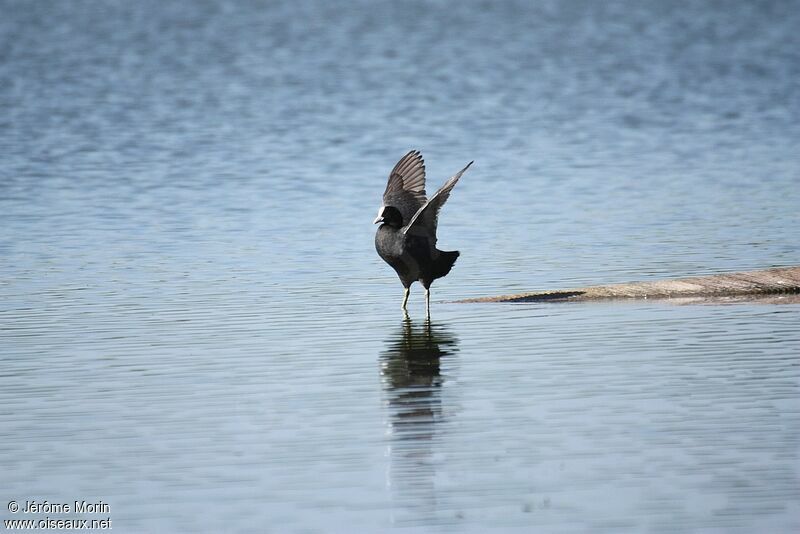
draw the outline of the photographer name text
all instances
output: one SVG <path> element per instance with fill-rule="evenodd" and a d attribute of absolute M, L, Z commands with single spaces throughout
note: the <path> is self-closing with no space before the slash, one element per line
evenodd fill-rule
<path fill-rule="evenodd" d="M 111 512 L 110 505 L 102 501 L 94 502 L 88 502 L 84 500 L 76 501 L 72 503 L 57 503 L 46 501 L 40 501 L 32 500 L 30 501 L 25 501 L 25 505 L 20 511 L 23 513 L 33 514 L 46 513 L 59 513 L 63 514 L 78 513 L 93 514 L 98 513 L 102 513 L 106 514 Z"/>

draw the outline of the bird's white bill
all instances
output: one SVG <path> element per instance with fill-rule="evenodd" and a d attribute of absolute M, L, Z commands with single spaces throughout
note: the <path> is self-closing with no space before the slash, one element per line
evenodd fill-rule
<path fill-rule="evenodd" d="M 385 206 L 381 206 L 378 212 L 378 214 L 376 218 L 373 222 L 373 224 L 376 224 L 380 222 L 383 222 L 383 215 L 385 208 Z"/>

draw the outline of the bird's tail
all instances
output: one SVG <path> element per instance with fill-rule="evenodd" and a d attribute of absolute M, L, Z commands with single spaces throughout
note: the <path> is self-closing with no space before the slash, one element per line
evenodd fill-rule
<path fill-rule="evenodd" d="M 434 263 L 434 278 L 438 278 L 443 277 L 448 274 L 460 254 L 460 251 L 442 251 Z"/>

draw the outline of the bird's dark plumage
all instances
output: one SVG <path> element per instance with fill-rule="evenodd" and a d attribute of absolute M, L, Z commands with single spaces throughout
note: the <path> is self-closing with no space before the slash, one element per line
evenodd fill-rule
<path fill-rule="evenodd" d="M 441 251 L 436 248 L 436 232 L 439 212 L 462 174 L 468 169 L 472 162 L 446 182 L 430 199 L 426 199 L 425 184 L 425 164 L 419 151 L 411 151 L 402 158 L 391 171 L 383 199 L 383 203 L 374 222 L 382 223 L 376 234 L 375 241 L 376 250 L 382 259 L 395 269 L 405 289 L 405 295 L 402 306 L 405 310 L 411 284 L 417 280 L 425 287 L 427 308 L 429 314 L 429 289 L 433 281 L 448 274 L 459 255 L 458 251 Z"/>

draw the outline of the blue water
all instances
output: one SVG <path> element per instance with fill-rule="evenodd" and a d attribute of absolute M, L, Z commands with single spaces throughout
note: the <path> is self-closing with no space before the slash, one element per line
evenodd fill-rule
<path fill-rule="evenodd" d="M 111 509 L 112 528 L 122 532 L 796 532 L 800 527 L 800 305 L 739 302 L 727 305 L 644 302 L 577 304 L 456 304 L 460 298 L 800 264 L 800 2 L 442 2 L 0 2 L 0 458 L 0 519 L 43 518 L 46 514 L 9 513 L 6 502 L 103 500 Z M 451 274 L 433 285 L 433 319 L 426 324 L 421 287 L 412 288 L 409 321 L 399 311 L 403 286 L 373 251 L 373 221 L 391 166 L 412 147 L 424 151 L 430 193 L 467 162 L 476 160 L 441 211 L 438 246 L 463 253 Z"/>

